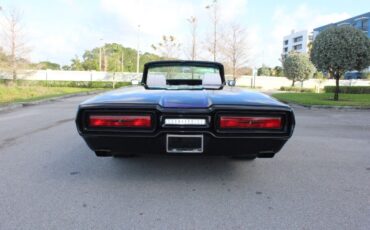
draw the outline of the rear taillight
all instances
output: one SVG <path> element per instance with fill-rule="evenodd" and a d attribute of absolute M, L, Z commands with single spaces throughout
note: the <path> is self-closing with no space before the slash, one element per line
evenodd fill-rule
<path fill-rule="evenodd" d="M 281 117 L 264 117 L 244 116 L 221 116 L 220 119 L 219 124 L 220 128 L 225 129 L 281 129 L 282 127 L 282 121 Z"/>
<path fill-rule="evenodd" d="M 90 115 L 89 118 L 89 126 L 92 127 L 113 127 L 132 128 L 150 128 L 152 123 L 151 116 L 149 115 Z"/>

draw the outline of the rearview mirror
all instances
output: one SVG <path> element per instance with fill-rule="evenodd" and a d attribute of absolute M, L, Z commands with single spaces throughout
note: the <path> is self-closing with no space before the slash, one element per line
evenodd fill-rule
<path fill-rule="evenodd" d="M 227 82 L 228 86 L 231 86 L 232 87 L 236 85 L 236 81 L 234 80 L 228 80 Z"/>

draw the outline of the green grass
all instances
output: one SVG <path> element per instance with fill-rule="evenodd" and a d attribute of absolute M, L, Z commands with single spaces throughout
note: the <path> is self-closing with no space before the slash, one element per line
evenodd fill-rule
<path fill-rule="evenodd" d="M 370 94 L 339 94 L 339 101 L 334 101 L 333 98 L 334 97 L 333 93 L 322 93 L 318 94 L 314 93 L 277 93 L 272 95 L 272 96 L 281 101 L 289 103 L 294 103 L 304 105 L 314 105 L 337 106 L 352 106 L 359 107 L 370 108 Z"/>
<path fill-rule="evenodd" d="M 91 91 L 96 91 L 101 89 L 93 88 L 82 88 L 60 87 L 55 87 L 33 86 L 18 86 L 14 85 L 8 86 L 0 84 L 0 105 L 4 105 L 17 102 L 27 102 L 50 98 L 60 96 L 73 94 Z"/>

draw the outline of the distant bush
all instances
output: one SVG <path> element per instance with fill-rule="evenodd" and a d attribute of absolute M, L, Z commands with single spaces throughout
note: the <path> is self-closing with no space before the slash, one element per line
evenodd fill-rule
<path fill-rule="evenodd" d="M 323 79 L 324 77 L 324 73 L 320 71 L 316 71 L 313 76 L 313 78 L 318 79 Z"/>
<path fill-rule="evenodd" d="M 287 87 L 284 86 L 280 87 L 281 92 L 282 91 L 297 92 L 301 92 L 314 93 L 315 91 L 315 89 L 308 88 L 292 87 Z"/>
<path fill-rule="evenodd" d="M 340 93 L 349 94 L 370 94 L 370 86 L 340 86 L 339 91 Z M 324 88 L 325 92 L 330 93 L 334 93 L 335 91 L 335 86 L 325 86 Z"/>
<path fill-rule="evenodd" d="M 62 87 L 81 88 L 113 88 L 113 82 L 107 81 L 58 81 L 32 80 L 16 80 L 15 84 L 21 86 L 37 86 L 58 87 Z M 115 82 L 114 87 L 115 88 L 132 85 L 131 84 L 131 82 Z M 0 83 L 3 84 L 7 83 L 7 80 L 0 80 Z"/>
<path fill-rule="evenodd" d="M 260 67 L 257 71 L 257 76 L 271 76 L 271 68 L 270 68 L 266 66 L 264 66 Z"/>
<path fill-rule="evenodd" d="M 362 74 L 362 78 L 365 79 L 366 79 L 370 80 L 370 72 L 363 72 Z"/>

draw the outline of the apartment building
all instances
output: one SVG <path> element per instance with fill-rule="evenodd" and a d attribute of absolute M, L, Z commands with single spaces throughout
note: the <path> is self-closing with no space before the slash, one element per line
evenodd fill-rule
<path fill-rule="evenodd" d="M 340 27 L 341 26 L 352 26 L 363 31 L 363 33 L 367 35 L 370 39 L 370 22 L 369 24 L 370 16 L 370 12 L 368 12 L 351 18 L 334 23 L 329 24 L 316 28 L 313 30 L 313 34 L 314 38 L 321 32 L 326 29 L 330 27 L 336 26 Z"/>
<path fill-rule="evenodd" d="M 285 56 L 290 52 L 293 51 L 304 53 L 308 53 L 308 45 L 311 40 L 312 42 L 312 37 L 308 32 L 307 30 L 304 30 L 296 32 L 293 30 L 290 34 L 283 37 L 283 44 L 282 55 Z"/>

